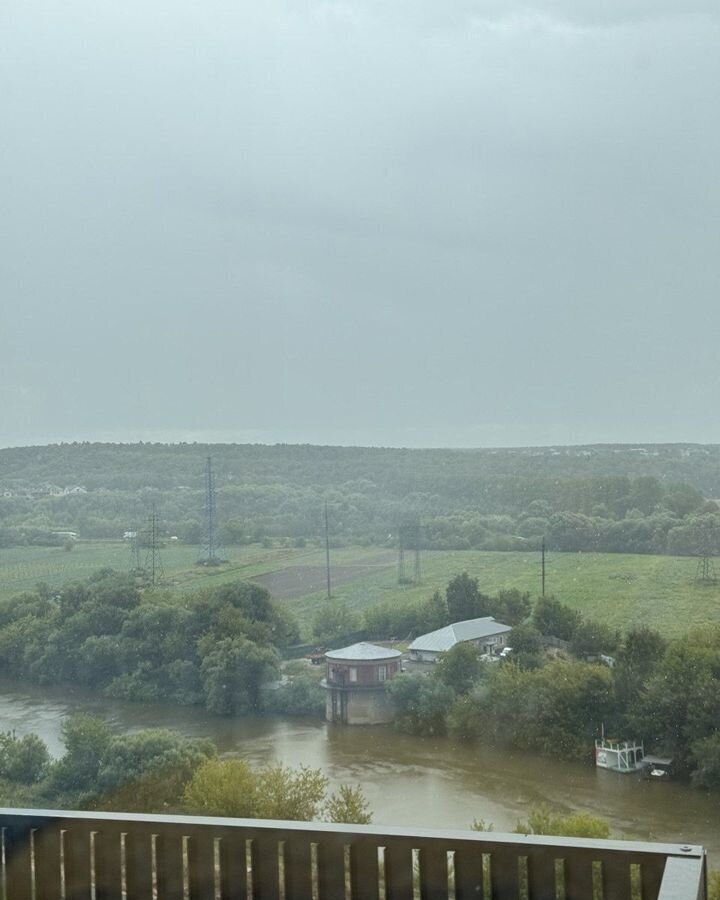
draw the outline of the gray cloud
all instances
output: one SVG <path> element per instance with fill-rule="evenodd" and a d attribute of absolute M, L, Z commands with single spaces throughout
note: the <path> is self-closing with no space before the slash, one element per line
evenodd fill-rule
<path fill-rule="evenodd" d="M 4 414 L 0 443 L 104 435 L 257 434 L 269 440 L 452 443 L 617 439 L 720 440 L 708 411 L 717 393 L 718 263 L 720 15 L 710 3 L 313 2 L 110 2 L 15 0 L 3 12 L 0 107 L 5 135 L 0 156 L 6 178 L 1 253 L 0 368 Z"/>

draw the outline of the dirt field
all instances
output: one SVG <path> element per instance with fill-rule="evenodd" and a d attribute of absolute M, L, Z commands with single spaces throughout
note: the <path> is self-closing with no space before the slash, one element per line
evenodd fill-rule
<path fill-rule="evenodd" d="M 313 565 L 307 566 L 294 565 L 252 577 L 251 581 L 269 590 L 273 597 L 280 599 L 293 599 L 326 590 L 326 566 Z M 396 565 L 396 553 L 389 551 L 370 558 L 361 564 L 335 565 L 331 564 L 331 582 L 333 586 L 360 580 L 379 571 Z"/>

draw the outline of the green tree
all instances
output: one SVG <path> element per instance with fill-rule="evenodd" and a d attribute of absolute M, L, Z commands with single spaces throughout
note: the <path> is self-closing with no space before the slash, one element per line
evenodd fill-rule
<path fill-rule="evenodd" d="M 667 642 L 658 632 L 645 626 L 641 626 L 628 631 L 618 650 L 614 675 L 615 692 L 620 706 L 624 711 L 635 703 L 644 685 L 659 665 L 665 653 Z"/>
<path fill-rule="evenodd" d="M 467 642 L 460 642 L 446 652 L 441 655 L 433 672 L 433 676 L 437 677 L 443 684 L 450 688 L 457 694 L 467 693 L 480 678 L 484 666 L 480 659 L 478 650 L 474 644 Z"/>
<path fill-rule="evenodd" d="M 520 653 L 531 654 L 536 654 L 540 652 L 542 648 L 541 637 L 540 633 L 534 625 L 528 623 L 517 625 L 513 628 L 509 639 L 513 649 L 513 656 Z"/>
<path fill-rule="evenodd" d="M 563 640 L 571 641 L 581 621 L 581 617 L 578 612 L 563 604 L 551 596 L 538 599 L 535 604 L 532 617 L 533 623 L 540 633 L 544 635 L 550 635 Z"/>
<path fill-rule="evenodd" d="M 209 636 L 201 641 L 202 662 L 201 667 L 202 681 L 206 699 L 206 706 L 210 711 L 223 715 L 236 715 L 260 710 L 260 690 L 262 685 L 279 675 L 279 660 L 276 652 L 270 647 L 261 646 L 245 638 L 227 638 L 214 642 Z"/>
<path fill-rule="evenodd" d="M 348 606 L 345 601 L 337 599 L 331 599 L 325 601 L 319 608 L 313 618 L 312 628 L 315 639 L 323 643 L 332 643 L 357 632 L 359 628 L 359 618 Z"/>
<path fill-rule="evenodd" d="M 707 628 L 688 633 L 684 640 L 671 643 L 654 672 L 629 708 L 628 717 L 645 742 L 674 758 L 677 769 L 691 773 L 701 761 L 696 757 L 694 750 L 705 739 L 715 734 L 720 717 L 720 629 Z"/>
<path fill-rule="evenodd" d="M 491 606 L 493 616 L 502 623 L 515 626 L 525 621 L 531 612 L 532 606 L 529 595 L 516 589 L 499 591 Z"/>
<path fill-rule="evenodd" d="M 216 753 L 213 743 L 205 739 L 189 739 L 167 729 L 147 729 L 136 733 L 117 735 L 112 738 L 104 752 L 99 770 L 94 807 L 106 809 L 123 809 L 142 812 L 160 811 L 169 807 L 178 808 L 184 788 L 197 768 Z"/>
<path fill-rule="evenodd" d="M 9 780 L 26 784 L 32 784 L 42 781 L 47 774 L 50 763 L 50 755 L 47 747 L 43 740 L 35 734 L 28 734 L 19 738 L 12 732 L 0 733 L 0 776 Z"/>
<path fill-rule="evenodd" d="M 692 780 L 694 785 L 705 789 L 712 790 L 720 789 L 720 732 L 716 732 L 695 742 L 691 749 L 692 754 L 697 763 L 697 768 L 692 774 Z"/>
<path fill-rule="evenodd" d="M 402 674 L 386 683 L 386 689 L 393 700 L 397 711 L 395 725 L 397 729 L 411 734 L 426 735 L 444 735 L 446 731 L 446 717 L 455 697 L 454 691 L 438 679 L 419 674 Z"/>
<path fill-rule="evenodd" d="M 313 769 L 302 765 L 297 768 L 286 767 L 280 765 L 261 769 L 258 776 L 259 792 L 259 800 L 258 813 L 260 818 L 273 819 L 304 820 L 308 821 L 318 818 L 321 804 L 324 800 L 327 787 L 327 779 L 319 769 Z"/>
<path fill-rule="evenodd" d="M 316 672 L 305 672 L 291 676 L 289 681 L 274 689 L 268 690 L 263 693 L 262 703 L 264 711 L 288 715 L 311 715 L 320 716 L 325 714 L 326 693 L 319 682 Z"/>
<path fill-rule="evenodd" d="M 343 784 L 328 798 L 325 808 L 325 816 L 330 822 L 337 823 L 360 824 L 370 824 L 372 820 L 372 814 L 369 809 L 369 805 L 359 785 L 355 787 Z"/>
<path fill-rule="evenodd" d="M 97 787 L 99 771 L 103 757 L 112 738 L 112 731 L 104 721 L 96 717 L 85 714 L 77 714 L 63 722 L 62 733 L 66 753 L 53 766 L 51 772 L 51 784 L 55 790 L 70 792 L 81 792 L 93 790 Z"/>
<path fill-rule="evenodd" d="M 436 590 L 433 595 L 420 605 L 417 626 L 418 633 L 426 633 L 436 630 L 449 624 L 449 617 L 447 603 L 440 591 Z"/>
<path fill-rule="evenodd" d="M 189 811 L 196 814 L 248 818 L 257 817 L 259 804 L 257 776 L 248 763 L 240 759 L 209 759 L 199 766 L 186 786 L 184 792 L 183 802 Z"/>
<path fill-rule="evenodd" d="M 615 651 L 620 640 L 620 636 L 617 630 L 612 628 L 605 623 L 590 619 L 583 619 L 576 627 L 571 640 L 571 651 L 579 656 L 590 655 L 609 654 Z"/>
<path fill-rule="evenodd" d="M 281 766 L 276 766 L 255 770 L 241 759 L 210 760 L 200 765 L 185 788 L 184 803 L 191 812 L 206 815 L 221 815 L 254 818 L 298 820 L 310 820 L 318 818 L 320 808 L 326 794 L 327 780 L 320 770 L 301 766 L 297 769 Z"/>
<path fill-rule="evenodd" d="M 605 839 L 609 838 L 610 832 L 609 823 L 600 817 L 587 813 L 574 813 L 566 815 L 553 813 L 546 807 L 539 807 L 531 811 L 527 822 L 518 822 L 514 832 L 520 834 L 551 835 L 571 837 L 579 837 Z"/>
<path fill-rule="evenodd" d="M 477 579 L 470 576 L 467 572 L 463 572 L 450 581 L 446 589 L 446 601 L 450 623 L 462 621 L 489 614 L 484 604 L 487 599 L 480 593 Z"/>

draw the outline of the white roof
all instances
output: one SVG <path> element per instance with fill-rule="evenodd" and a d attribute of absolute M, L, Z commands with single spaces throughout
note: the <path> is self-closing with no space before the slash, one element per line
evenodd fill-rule
<path fill-rule="evenodd" d="M 447 651 L 460 642 L 480 639 L 506 633 L 512 630 L 510 626 L 495 621 L 493 617 L 488 616 L 454 623 L 438 630 L 419 636 L 409 646 L 409 650 L 437 652 L 443 652 Z"/>
<path fill-rule="evenodd" d="M 326 658 L 342 660 L 377 660 L 395 658 L 402 656 L 401 652 L 393 649 L 380 646 L 366 642 L 361 642 L 341 649 L 330 651 L 325 654 Z"/>

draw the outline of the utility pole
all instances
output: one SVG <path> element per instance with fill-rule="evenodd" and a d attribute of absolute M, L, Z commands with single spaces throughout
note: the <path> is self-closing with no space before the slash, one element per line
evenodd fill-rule
<path fill-rule="evenodd" d="M 405 532 L 404 527 L 400 524 L 399 531 L 399 545 L 398 568 L 398 584 L 405 584 L 407 580 L 405 572 Z"/>
<path fill-rule="evenodd" d="M 327 597 L 329 601 L 331 598 L 331 581 L 330 558 L 329 527 L 328 505 L 327 500 L 325 500 L 324 509 L 325 533 L 326 565 L 327 587 Z"/>
<path fill-rule="evenodd" d="M 545 539 L 543 536 L 541 547 L 541 594 L 544 599 L 545 596 L 546 572 L 546 546 Z"/>
<path fill-rule="evenodd" d="M 413 530 L 414 544 L 414 583 L 419 585 L 421 578 L 420 553 L 420 543 L 421 527 L 419 522 L 417 522 Z"/>

